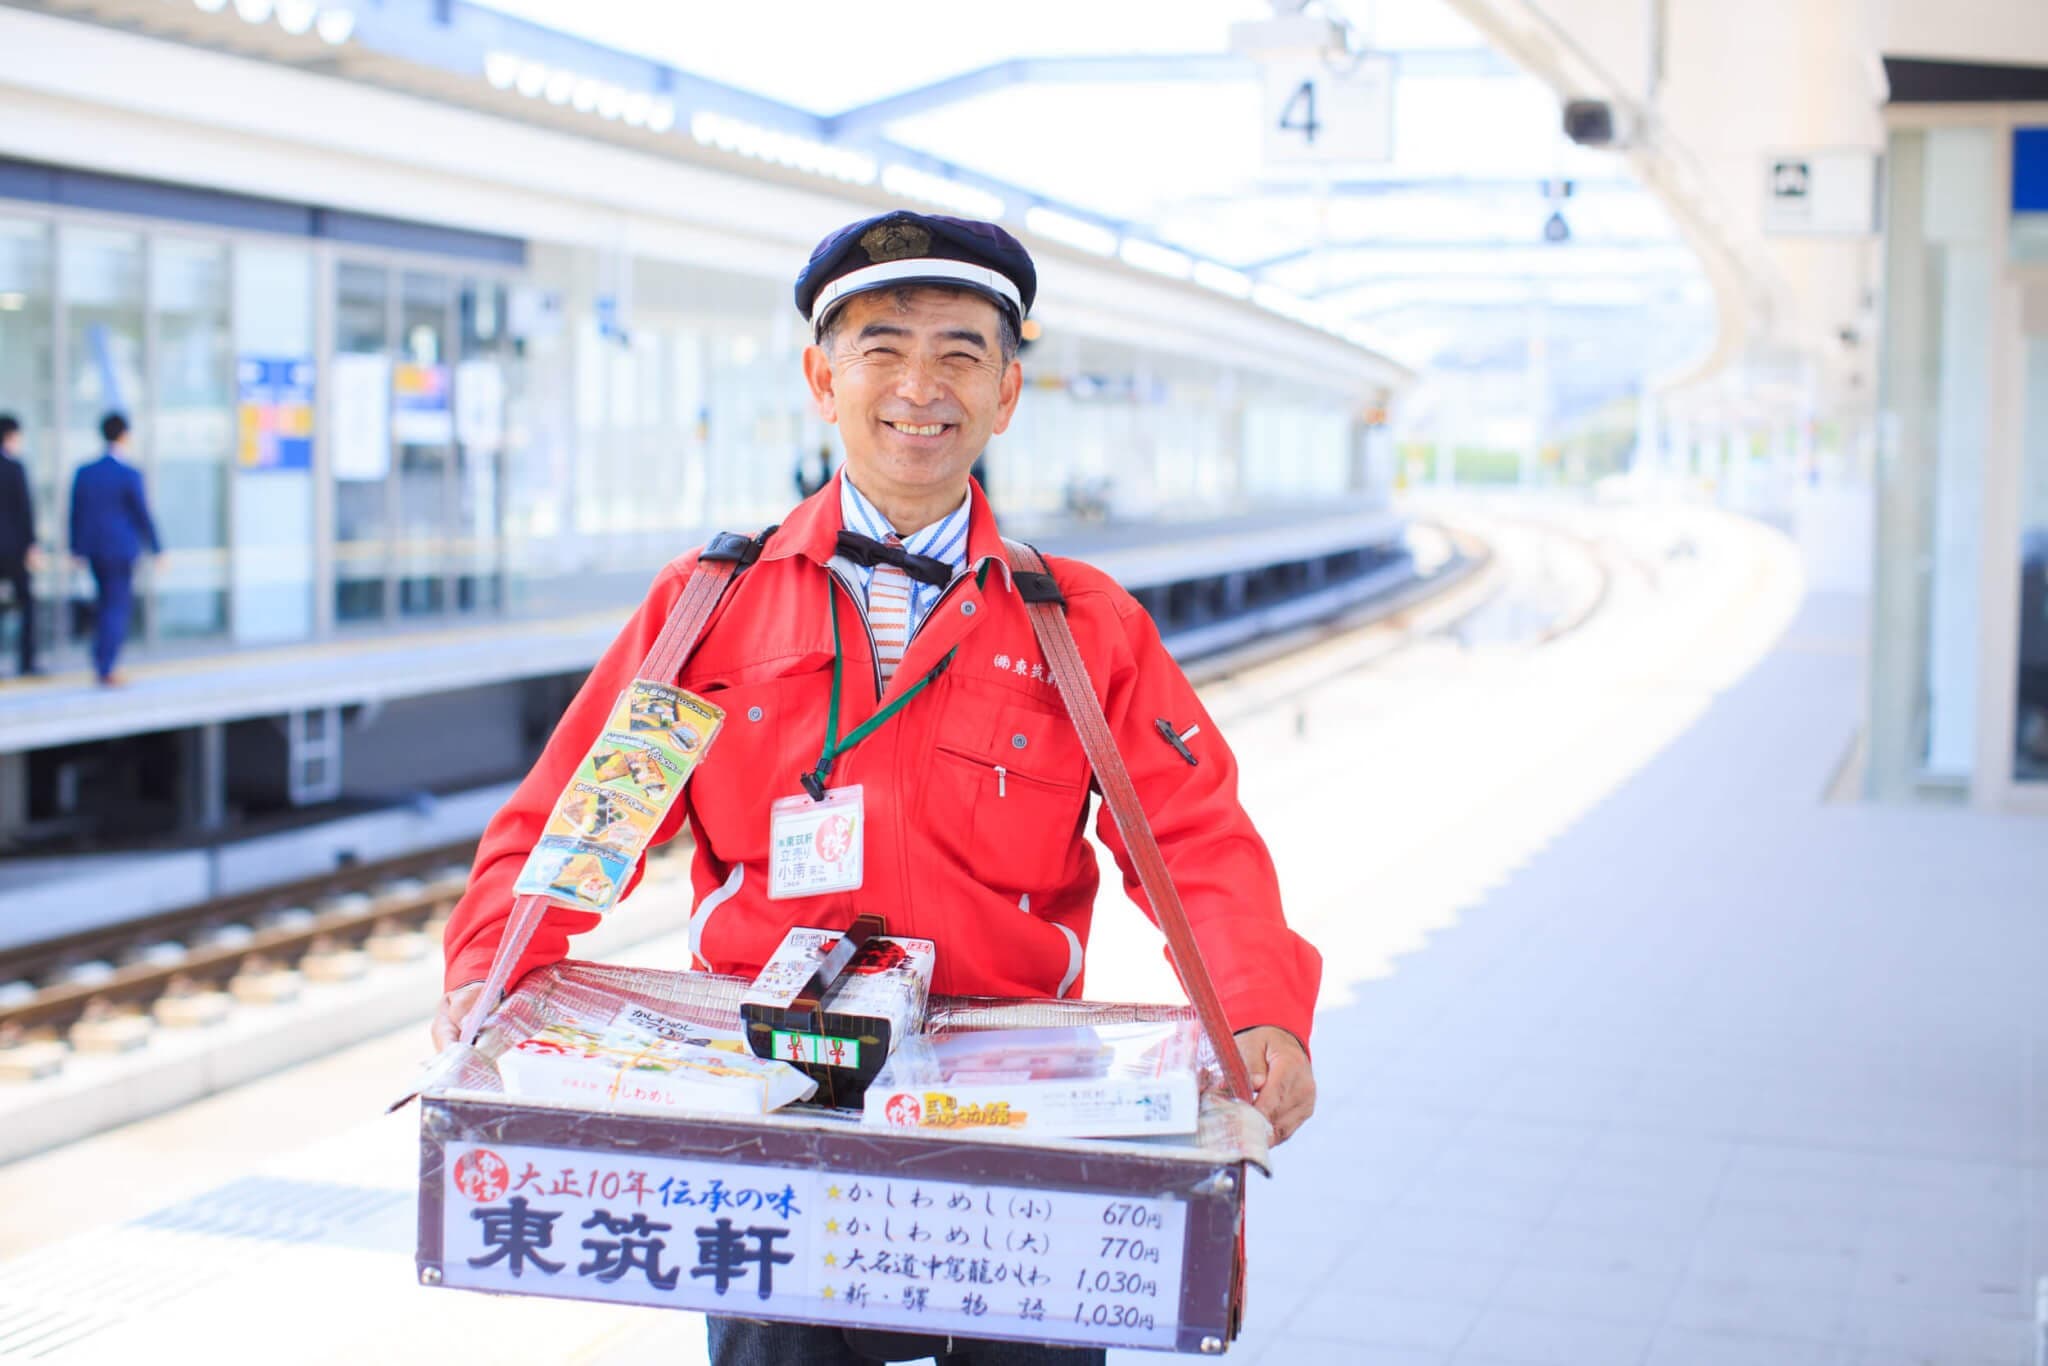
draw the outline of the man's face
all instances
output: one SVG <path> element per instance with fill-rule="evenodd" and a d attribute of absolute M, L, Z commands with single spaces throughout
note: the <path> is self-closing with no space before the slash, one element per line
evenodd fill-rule
<path fill-rule="evenodd" d="M 878 499 L 940 493 L 965 485 L 966 474 L 991 437 L 1007 429 L 1021 390 L 1021 365 L 1001 357 L 997 305 L 970 291 L 918 287 L 903 294 L 881 289 L 854 296 L 842 306 L 828 350 L 813 345 L 804 355 L 805 374 L 823 417 L 840 428 L 850 475 L 863 492 Z"/>
<path fill-rule="evenodd" d="M 19 430 L 8 433 L 4 438 L 0 438 L 0 453 L 12 458 L 18 457 L 21 444 L 21 436 Z"/>

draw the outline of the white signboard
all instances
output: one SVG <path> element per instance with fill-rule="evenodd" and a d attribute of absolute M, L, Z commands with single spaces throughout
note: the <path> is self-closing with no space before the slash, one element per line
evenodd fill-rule
<path fill-rule="evenodd" d="M 1796 235 L 1869 235 L 1877 229 L 1877 153 L 1858 149 L 1769 154 L 1765 159 L 1765 195 L 1764 226 L 1766 233 Z"/>
<path fill-rule="evenodd" d="M 505 389 L 502 372 L 494 360 L 468 360 L 458 365 L 455 378 L 455 427 L 457 440 L 473 454 L 484 455 L 494 454 L 502 447 Z"/>
<path fill-rule="evenodd" d="M 329 421 L 333 477 L 338 480 L 371 481 L 384 478 L 390 467 L 390 366 L 386 355 L 335 354 L 329 391 Z"/>
<path fill-rule="evenodd" d="M 1176 1344 L 1186 1209 L 1178 1198 L 1132 1199 L 1094 1193 L 843 1174 L 724 1161 L 590 1153 L 567 1149 L 451 1143 L 446 1146 L 442 1280 L 449 1286 L 970 1336 L 1017 1336 L 1044 1342 L 1171 1349 Z"/>
<path fill-rule="evenodd" d="M 1262 62 L 1262 158 L 1268 166 L 1304 166 L 1387 161 L 1393 156 L 1393 62 L 1385 55 L 1368 54 L 1355 59 L 1337 59 L 1335 66 L 1318 54 L 1270 57 Z"/>

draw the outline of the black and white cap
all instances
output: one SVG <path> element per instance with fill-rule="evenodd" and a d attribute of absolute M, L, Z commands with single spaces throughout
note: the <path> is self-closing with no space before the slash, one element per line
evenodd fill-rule
<path fill-rule="evenodd" d="M 1035 296 L 1037 274 L 1028 252 L 1010 233 L 992 223 L 905 211 L 895 211 L 847 225 L 821 241 L 795 283 L 795 302 L 817 338 L 834 309 L 852 295 L 879 288 L 923 284 L 968 288 L 984 295 L 1008 313 L 1013 325 L 1021 327 Z"/>

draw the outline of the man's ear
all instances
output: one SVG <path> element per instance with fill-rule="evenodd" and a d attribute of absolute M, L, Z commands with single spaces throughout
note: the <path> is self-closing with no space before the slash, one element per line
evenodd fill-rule
<path fill-rule="evenodd" d="M 817 410 L 823 420 L 836 425 L 836 396 L 833 388 L 834 378 L 828 357 L 820 346 L 812 345 L 805 349 L 802 359 L 803 372 Z"/>
<path fill-rule="evenodd" d="M 1021 362 L 1014 359 L 1007 366 L 999 385 L 999 408 L 991 434 L 1001 435 L 1010 424 L 1021 394 L 1022 380 Z"/>

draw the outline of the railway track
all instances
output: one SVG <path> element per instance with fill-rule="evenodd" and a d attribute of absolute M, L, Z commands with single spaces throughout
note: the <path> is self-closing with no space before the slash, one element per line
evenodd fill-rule
<path fill-rule="evenodd" d="M 334 872 L 254 892 L 22 946 L 0 955 L 0 1037 L 11 1031 L 61 1032 L 82 1018 L 133 1009 L 175 989 L 181 995 L 220 989 L 258 959 L 272 972 L 305 971 L 343 973 L 370 940 L 378 940 L 377 957 L 418 956 L 430 927 L 461 893 L 474 840 Z"/>

